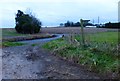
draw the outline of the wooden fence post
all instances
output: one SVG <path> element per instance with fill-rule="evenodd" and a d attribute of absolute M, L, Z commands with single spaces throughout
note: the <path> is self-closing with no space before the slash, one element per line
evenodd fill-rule
<path fill-rule="evenodd" d="M 82 45 L 84 49 L 85 43 L 84 32 L 84 28 L 83 23 L 84 23 L 82 19 L 80 19 L 81 29 L 81 33 L 82 37 L 81 35 Z"/>

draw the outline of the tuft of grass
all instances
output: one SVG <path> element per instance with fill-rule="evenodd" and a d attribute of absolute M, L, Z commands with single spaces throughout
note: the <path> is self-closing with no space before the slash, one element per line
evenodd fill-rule
<path fill-rule="evenodd" d="M 39 45 L 37 44 L 33 44 L 30 46 L 34 46 L 32 47 Z"/>
<path fill-rule="evenodd" d="M 2 42 L 2 46 L 5 47 L 16 46 L 20 46 L 25 45 L 25 43 L 13 42 Z"/>
<path fill-rule="evenodd" d="M 118 70 L 120 70 L 120 64 L 119 66 L 120 58 L 119 60 L 120 55 L 118 54 L 119 48 L 118 50 L 119 46 L 118 43 L 117 39 L 118 41 L 118 36 L 117 32 L 106 32 L 104 33 L 92 34 L 88 36 L 88 35 L 85 37 L 90 37 L 89 41 L 86 41 L 86 45 L 84 50 L 81 46 L 81 44 L 78 46 L 74 45 L 74 44 L 72 45 L 68 43 L 67 42 L 67 41 L 62 38 L 57 40 L 54 40 L 45 44 L 43 47 L 44 48 L 50 50 L 52 50 L 54 53 L 59 55 L 69 60 L 71 60 L 75 62 L 76 63 L 77 63 L 88 66 L 89 68 L 89 70 L 101 73 L 111 72 L 114 73 L 118 73 Z M 81 36 L 77 35 L 74 37 L 81 42 L 80 37 Z"/>
<path fill-rule="evenodd" d="M 48 50 L 52 50 L 63 47 L 68 45 L 61 37 L 60 39 L 54 40 L 52 42 L 46 43 L 47 44 L 43 45 L 43 48 L 47 48 Z"/>

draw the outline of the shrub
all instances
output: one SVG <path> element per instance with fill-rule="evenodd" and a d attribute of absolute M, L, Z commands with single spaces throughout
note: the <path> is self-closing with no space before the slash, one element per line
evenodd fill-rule
<path fill-rule="evenodd" d="M 18 33 L 28 34 L 32 34 L 37 33 L 39 32 L 41 27 L 41 23 L 38 19 L 33 16 L 28 14 L 24 14 L 22 11 L 18 10 L 18 14 L 17 12 L 15 20 L 16 20 L 16 24 L 15 28 Z"/>

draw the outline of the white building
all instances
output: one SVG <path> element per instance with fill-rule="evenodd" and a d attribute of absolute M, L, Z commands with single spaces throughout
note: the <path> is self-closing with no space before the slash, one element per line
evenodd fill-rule
<path fill-rule="evenodd" d="M 118 22 L 120 22 L 120 0 L 118 3 Z"/>

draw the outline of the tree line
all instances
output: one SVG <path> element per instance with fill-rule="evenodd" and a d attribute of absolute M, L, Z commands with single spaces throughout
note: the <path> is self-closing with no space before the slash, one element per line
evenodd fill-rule
<path fill-rule="evenodd" d="M 71 21 L 67 21 L 66 23 L 60 23 L 60 26 L 63 27 L 80 27 L 80 25 L 81 27 L 80 22 L 75 22 L 75 23 Z M 91 23 L 84 23 L 83 25 L 84 27 L 87 26 L 95 26 Z"/>
<path fill-rule="evenodd" d="M 115 28 L 119 29 L 120 27 L 120 22 L 118 23 L 114 23 L 108 22 L 110 23 L 106 23 L 103 27 L 102 25 L 102 28 Z"/>

